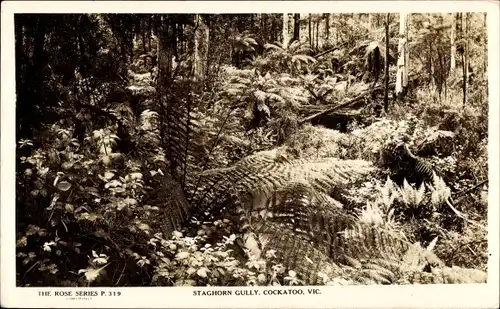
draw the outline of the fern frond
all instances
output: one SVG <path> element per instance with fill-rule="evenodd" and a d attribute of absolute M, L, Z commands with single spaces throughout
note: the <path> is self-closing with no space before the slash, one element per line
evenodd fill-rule
<path fill-rule="evenodd" d="M 251 80 L 250 77 L 254 75 L 254 72 L 249 70 L 238 70 L 238 71 L 234 73 L 237 73 L 241 75 L 233 75 L 231 76 L 230 81 L 231 83 L 242 84 L 246 85 L 251 84 Z"/>
<path fill-rule="evenodd" d="M 367 263 L 362 266 L 367 269 L 373 271 L 375 271 L 377 275 L 383 278 L 388 281 L 389 282 L 393 282 L 396 280 L 396 276 L 393 271 L 390 270 L 390 269 L 392 265 L 391 264 L 383 263 L 379 263 L 378 264 L 379 260 L 376 261 Z M 383 279 L 381 280 L 384 281 Z"/>
<path fill-rule="evenodd" d="M 309 160 L 299 159 L 289 160 L 280 150 L 276 150 L 257 153 L 246 158 L 237 163 L 233 167 L 206 172 L 202 175 L 205 177 L 204 183 L 213 183 L 212 193 L 218 196 L 232 188 L 239 192 L 252 194 L 259 191 L 267 192 L 271 192 L 287 186 L 291 183 L 302 181 L 308 183 L 316 189 L 326 193 L 333 187 L 353 181 L 359 177 L 365 175 L 373 170 L 373 166 L 369 162 L 360 160 L 341 160 L 334 158 L 330 158 L 315 160 Z"/>
<path fill-rule="evenodd" d="M 288 49 L 292 52 L 296 52 L 298 48 L 302 47 L 303 46 L 305 45 L 303 44 L 298 40 L 295 41 L 293 41 L 288 47 Z"/>
<path fill-rule="evenodd" d="M 274 44 L 270 43 L 268 43 L 264 45 L 264 48 L 267 50 L 276 50 L 278 51 L 283 50 L 281 46 L 279 45 L 277 44 L 279 43 Z"/>
<path fill-rule="evenodd" d="M 267 97 L 267 96 L 266 92 L 260 90 L 256 90 L 254 93 L 254 95 L 257 100 L 257 101 L 261 102 L 265 102 L 265 101 Z"/>
<path fill-rule="evenodd" d="M 337 265 L 326 255 L 305 239 L 298 236 L 290 230 L 284 229 L 277 224 L 268 223 L 261 228 L 260 234 L 266 235 L 268 242 L 266 246 L 270 249 L 275 250 L 278 261 L 287 269 L 296 271 L 304 282 L 309 285 L 319 284 L 323 283 L 319 274 L 325 275 L 330 278 L 339 277 L 342 272 L 341 268 Z"/>
<path fill-rule="evenodd" d="M 297 54 L 292 57 L 292 62 L 299 62 L 306 63 L 306 64 L 310 62 L 311 63 L 316 63 L 317 61 L 316 59 L 310 56 L 301 54 Z"/>
<path fill-rule="evenodd" d="M 255 39 L 250 37 L 246 37 L 244 40 L 247 45 L 258 45 L 258 44 Z"/>
<path fill-rule="evenodd" d="M 228 85 L 232 88 L 239 89 L 244 89 L 248 88 L 248 85 L 244 83 L 239 83 L 233 82 Z"/>
<path fill-rule="evenodd" d="M 277 94 L 271 93 L 267 93 L 267 95 L 268 99 L 277 101 L 282 103 L 286 102 L 285 101 L 282 96 L 281 96 Z"/>
<path fill-rule="evenodd" d="M 184 192 L 179 182 L 174 179 L 168 174 L 161 176 L 158 174 L 150 180 L 151 182 L 149 186 L 156 189 L 151 191 L 145 200 L 149 205 L 156 206 L 160 209 L 160 220 L 157 221 L 162 222 L 158 228 L 166 238 L 171 237 L 173 231 L 181 229 L 189 213 L 190 207 L 185 197 Z"/>

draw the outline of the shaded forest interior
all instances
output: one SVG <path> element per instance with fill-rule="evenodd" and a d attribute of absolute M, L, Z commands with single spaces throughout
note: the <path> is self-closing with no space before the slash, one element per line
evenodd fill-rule
<path fill-rule="evenodd" d="M 446 14 L 386 13 L 344 14 L 15 14 L 16 99 L 16 196 L 17 286 L 163 286 L 306 285 L 465 283 L 485 282 L 488 258 L 487 233 L 488 186 L 488 106 L 486 13 L 461 13 Z"/>

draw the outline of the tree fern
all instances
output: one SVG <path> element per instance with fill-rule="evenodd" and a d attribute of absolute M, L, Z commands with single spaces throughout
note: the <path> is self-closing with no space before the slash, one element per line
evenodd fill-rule
<path fill-rule="evenodd" d="M 285 50 L 280 43 L 266 44 L 264 47 L 266 51 L 266 56 L 269 60 L 270 64 L 270 68 L 275 69 L 274 71 L 283 72 L 294 74 L 301 72 L 302 69 L 307 70 L 308 68 L 308 64 L 318 62 L 315 58 L 310 56 L 311 52 L 310 48 L 306 45 L 298 41 L 294 41 Z"/>

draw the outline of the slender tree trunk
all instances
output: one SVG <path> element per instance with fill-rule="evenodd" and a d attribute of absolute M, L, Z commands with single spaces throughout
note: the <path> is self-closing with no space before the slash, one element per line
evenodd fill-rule
<path fill-rule="evenodd" d="M 487 73 L 488 63 L 487 58 L 488 60 L 488 40 L 487 21 L 487 13 L 484 13 L 484 32 L 485 30 L 484 37 L 484 55 L 483 60 L 484 58 L 483 65 L 483 73 L 485 74 Z"/>
<path fill-rule="evenodd" d="M 320 49 L 319 48 L 319 24 L 320 22 L 319 17 L 316 23 L 316 50 Z"/>
<path fill-rule="evenodd" d="M 266 14 L 260 14 L 260 21 L 261 37 L 266 41 L 268 40 L 267 35 L 266 18 Z"/>
<path fill-rule="evenodd" d="M 284 50 L 285 49 L 288 47 L 288 40 L 289 42 L 288 33 L 288 13 L 283 13 L 283 40 L 282 44 Z"/>
<path fill-rule="evenodd" d="M 429 56 L 429 68 L 430 84 L 434 86 L 435 84 L 434 68 L 433 57 L 432 43 L 433 42 L 429 41 L 429 52 L 428 50 Z"/>
<path fill-rule="evenodd" d="M 262 14 L 263 31 L 264 37 L 264 39 L 267 43 L 267 41 L 271 41 L 272 39 L 268 26 L 269 22 L 269 18 L 268 14 Z"/>
<path fill-rule="evenodd" d="M 148 23 L 148 44 L 149 52 L 153 51 L 152 50 L 151 42 L 152 30 L 152 21 L 153 17 L 151 16 L 149 16 Z"/>
<path fill-rule="evenodd" d="M 388 111 L 388 104 L 389 72 L 389 23 L 390 13 L 387 13 L 385 27 L 385 79 L 384 100 L 384 109 L 387 114 Z"/>
<path fill-rule="evenodd" d="M 341 28 L 337 26 L 336 28 L 335 26 L 335 42 L 338 43 L 339 41 L 339 34 L 340 30 L 338 29 Z M 337 18 L 337 23 L 339 22 L 340 18 Z"/>
<path fill-rule="evenodd" d="M 467 102 L 467 98 L 466 94 L 467 92 L 468 72 L 468 13 L 465 13 L 465 24 L 464 26 L 465 38 L 463 56 L 463 104 L 465 105 Z"/>
<path fill-rule="evenodd" d="M 465 58 L 466 70 L 467 76 L 469 76 L 470 68 L 470 61 L 469 50 L 470 42 L 469 44 L 470 38 L 469 38 L 470 18 L 470 13 L 466 13 L 465 16 L 465 40 L 466 38 L 465 45 Z"/>
<path fill-rule="evenodd" d="M 142 43 L 143 53 L 147 53 L 146 42 L 146 37 L 145 30 L 143 29 L 141 29 L 141 39 Z"/>
<path fill-rule="evenodd" d="M 311 49 L 314 49 L 315 43 L 315 28 L 314 21 L 312 21 L 311 24 Z"/>
<path fill-rule="evenodd" d="M 271 32 L 270 37 L 271 41 L 275 42 L 278 41 L 277 34 L 276 19 L 274 14 L 272 14 L 270 15 L 271 21 Z"/>
<path fill-rule="evenodd" d="M 155 28 L 157 36 L 157 52 L 158 74 L 156 91 L 157 97 L 157 104 L 160 110 L 159 116 L 160 120 L 160 131 L 161 145 L 164 146 L 166 134 L 165 133 L 166 125 L 165 116 L 165 107 L 164 103 L 166 100 L 165 96 L 169 85 L 171 70 L 171 57 L 168 50 L 168 25 L 165 17 L 160 15 L 155 24 Z"/>
<path fill-rule="evenodd" d="M 409 53 L 407 41 L 408 29 L 408 13 L 400 13 L 400 22 L 399 37 L 398 56 L 399 54 L 398 63 L 398 67 L 396 83 L 396 87 L 395 91 L 398 98 L 403 98 L 406 93 L 408 82 L 408 73 L 409 57 Z"/>
<path fill-rule="evenodd" d="M 201 69 L 200 48 L 200 39 L 199 32 L 198 27 L 199 29 L 200 18 L 199 14 L 196 14 L 195 19 L 194 43 L 193 64 L 193 66 L 194 76 L 199 77 L 201 74 L 202 69 Z"/>
<path fill-rule="evenodd" d="M 175 57 L 176 61 L 178 61 L 178 28 L 179 26 L 176 19 L 175 22 L 172 23 L 172 32 L 173 30 L 172 39 L 171 37 L 172 43 L 173 53 Z"/>
<path fill-rule="evenodd" d="M 450 73 L 451 73 L 455 70 L 456 64 L 456 57 L 455 59 L 456 53 L 456 21 L 454 17 L 454 13 L 451 14 L 452 23 L 450 36 L 451 40 L 451 44 L 450 69 Z"/>
<path fill-rule="evenodd" d="M 185 40 L 184 27 L 186 27 L 182 24 L 180 25 L 179 26 L 179 50 L 180 54 L 184 54 L 185 52 Z"/>
<path fill-rule="evenodd" d="M 294 14 L 294 30 L 293 41 L 298 40 L 296 41 L 300 41 L 300 14 L 296 14 L 298 13 Z"/>
<path fill-rule="evenodd" d="M 329 39 L 330 29 L 330 13 L 326 13 L 325 20 L 325 39 L 328 44 Z"/>
<path fill-rule="evenodd" d="M 268 37 L 270 41 L 274 43 L 275 42 L 274 37 L 274 21 L 273 14 L 269 14 L 268 16 L 269 20 L 268 22 L 270 25 L 270 31 L 268 33 L 269 37 Z"/>
<path fill-rule="evenodd" d="M 460 13 L 456 13 L 455 19 L 456 27 L 456 39 L 459 44 L 457 46 L 458 56 L 459 63 L 458 64 L 462 69 L 463 71 L 463 50 L 464 52 L 463 45 L 463 40 L 462 42 L 463 36 L 463 31 L 462 14 Z"/>
<path fill-rule="evenodd" d="M 204 66 L 207 64 L 208 51 L 209 35 L 209 29 L 207 25 L 203 22 L 201 16 L 197 14 L 195 17 L 194 50 L 193 62 L 194 68 L 194 74 L 197 79 L 203 79 L 204 75 L 206 71 Z"/>
<path fill-rule="evenodd" d="M 209 66 L 208 60 L 208 56 L 210 43 L 210 29 L 209 25 L 210 23 L 210 19 L 209 21 L 210 15 L 207 20 L 207 24 L 204 27 L 204 35 L 205 43 L 204 41 L 203 61 L 205 68 L 204 72 L 206 72 L 206 75 L 202 76 L 205 78 L 208 74 Z"/>
<path fill-rule="evenodd" d="M 372 27 L 372 14 L 370 13 L 368 13 L 368 30 L 371 31 Z"/>
<path fill-rule="evenodd" d="M 312 16 L 310 13 L 308 16 L 308 22 L 309 38 L 309 45 L 312 49 Z"/>

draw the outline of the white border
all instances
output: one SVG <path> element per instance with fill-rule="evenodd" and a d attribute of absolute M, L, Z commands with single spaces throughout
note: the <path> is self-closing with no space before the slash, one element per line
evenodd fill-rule
<path fill-rule="evenodd" d="M 148 2 L 144 1 L 101 1 L 97 2 L 71 1 L 9 1 L 1 4 L 1 117 L 1 303 L 2 307 L 87 307 L 126 308 L 143 307 L 156 308 L 167 307 L 188 308 L 192 307 L 225 308 L 271 307 L 298 308 L 342 307 L 371 308 L 495 308 L 499 306 L 498 293 L 499 253 L 498 249 L 499 221 L 499 191 L 494 189 L 499 187 L 499 100 L 499 3 L 495 1 L 292 1 L 209 1 Z M 488 67 L 490 104 L 489 117 L 489 202 L 488 235 L 490 258 L 488 264 L 488 284 L 476 285 L 375 286 L 319 287 L 322 295 L 304 296 L 214 296 L 208 297 L 192 296 L 193 288 L 130 288 L 104 289 L 108 291 L 121 291 L 123 296 L 106 298 L 95 297 L 87 301 L 65 301 L 63 297 L 39 297 L 37 292 L 48 290 L 73 290 L 77 289 L 15 288 L 15 144 L 15 112 L 14 13 L 165 13 L 169 12 L 186 13 L 281 13 L 285 10 L 289 12 L 313 13 L 330 12 L 398 12 L 403 11 L 415 13 L 434 12 L 488 12 Z M 244 288 L 230 287 L 231 290 L 255 290 L 255 288 Z M 256 288 L 260 291 L 273 288 Z M 84 290 L 99 290 L 103 289 L 89 288 Z"/>

